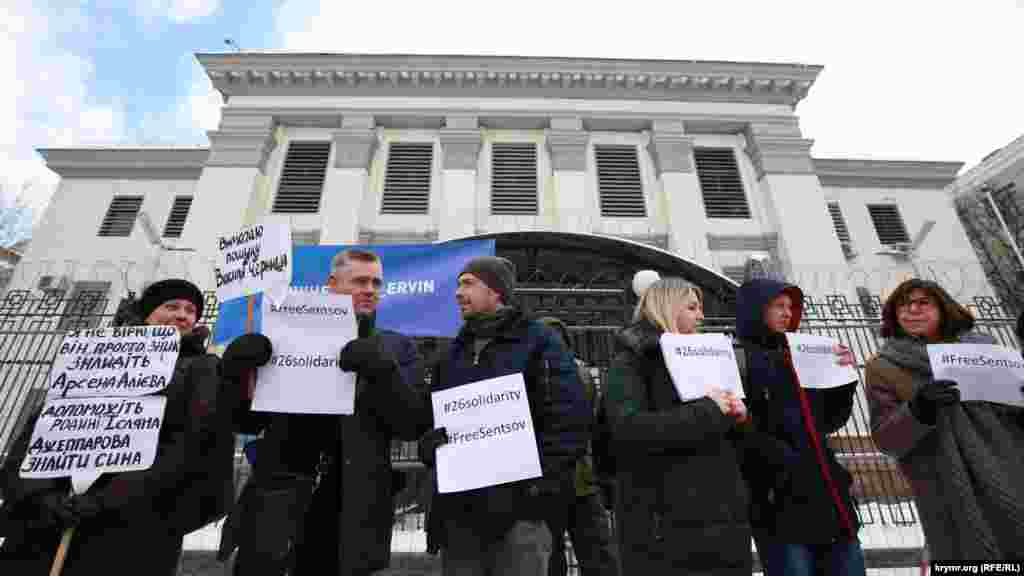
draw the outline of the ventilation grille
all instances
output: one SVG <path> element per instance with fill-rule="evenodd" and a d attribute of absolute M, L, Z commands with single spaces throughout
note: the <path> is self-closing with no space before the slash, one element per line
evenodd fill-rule
<path fill-rule="evenodd" d="M 143 196 L 115 196 L 103 220 L 98 233 L 100 237 L 126 237 L 130 236 L 137 216 L 141 208 Z"/>
<path fill-rule="evenodd" d="M 702 191 L 706 215 L 709 218 L 747 219 L 751 217 L 749 208 L 733 150 L 729 148 L 694 148 L 694 155 L 698 176 Z"/>
<path fill-rule="evenodd" d="M 601 213 L 601 217 L 645 217 L 646 215 L 641 176 L 636 146 L 620 145 L 595 145 L 595 153 Z"/>
<path fill-rule="evenodd" d="M 535 143 L 494 143 L 491 150 L 491 213 L 497 215 L 536 215 L 538 210 L 537 152 Z"/>
<path fill-rule="evenodd" d="M 177 196 L 174 200 L 169 217 L 165 225 L 163 236 L 169 238 L 180 238 L 188 215 L 193 198 L 190 196 Z"/>
<path fill-rule="evenodd" d="M 833 224 L 834 229 L 837 237 L 840 242 L 848 245 L 851 241 L 849 232 L 839 204 L 838 202 L 828 202 L 828 208 Z"/>
<path fill-rule="evenodd" d="M 389 149 L 381 211 L 382 214 L 428 214 L 429 199 L 433 161 L 433 143 L 392 143 Z"/>
<path fill-rule="evenodd" d="M 880 204 L 867 206 L 879 240 L 884 245 L 892 245 L 909 244 L 910 240 L 897 205 L 893 204 Z"/>
<path fill-rule="evenodd" d="M 273 213 L 317 213 L 319 210 L 331 146 L 331 142 L 306 142 L 296 141 L 290 143 L 285 160 L 276 197 L 272 209 Z"/>

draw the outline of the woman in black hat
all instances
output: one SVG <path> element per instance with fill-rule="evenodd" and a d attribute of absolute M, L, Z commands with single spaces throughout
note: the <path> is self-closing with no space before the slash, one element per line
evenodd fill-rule
<path fill-rule="evenodd" d="M 243 358 L 229 347 L 224 362 L 205 350 L 208 328 L 196 325 L 203 313 L 204 297 L 198 288 L 186 280 L 170 279 L 151 284 L 138 300 L 121 305 L 112 325 L 174 325 L 181 334 L 180 354 L 169 385 L 159 393 L 167 398 L 155 461 L 148 470 L 103 475 L 86 493 L 69 497 L 70 479 L 22 479 L 17 475 L 39 412 L 34 415 L 9 453 L 0 481 L 4 502 L 0 515 L 0 535 L 7 538 L 0 550 L 0 574 L 48 574 L 63 530 L 76 527 L 65 561 L 62 575 L 176 574 L 184 535 L 222 516 L 232 497 L 233 447 L 233 421 L 243 408 L 243 373 L 267 362 L 270 348 L 253 357 L 251 344 Z"/>

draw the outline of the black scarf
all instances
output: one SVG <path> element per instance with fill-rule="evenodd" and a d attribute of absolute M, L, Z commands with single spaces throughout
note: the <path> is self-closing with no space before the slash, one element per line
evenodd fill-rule
<path fill-rule="evenodd" d="M 521 312 L 517 307 L 501 306 L 492 314 L 477 314 L 466 319 L 462 332 L 467 339 L 492 339 L 520 320 L 522 316 Z"/>

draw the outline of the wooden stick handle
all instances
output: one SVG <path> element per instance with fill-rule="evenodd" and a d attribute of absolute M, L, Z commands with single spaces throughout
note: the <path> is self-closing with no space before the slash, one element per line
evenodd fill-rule
<path fill-rule="evenodd" d="M 50 576 L 60 576 L 65 560 L 74 532 L 75 528 L 71 527 L 66 529 L 63 534 L 61 541 L 56 553 L 50 572 Z"/>

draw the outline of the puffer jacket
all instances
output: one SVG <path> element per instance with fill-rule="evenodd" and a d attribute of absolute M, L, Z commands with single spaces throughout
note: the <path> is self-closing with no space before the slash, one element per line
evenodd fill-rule
<path fill-rule="evenodd" d="M 667 369 L 658 343 L 660 331 L 644 320 L 616 334 L 617 351 L 608 373 L 606 400 L 611 429 L 611 447 L 616 459 L 618 491 L 616 510 L 623 574 L 750 574 L 752 570 L 750 548 L 751 531 L 748 519 L 748 499 L 738 462 L 738 454 L 731 438 L 736 419 L 723 414 L 717 404 L 708 397 L 686 402 L 680 400 Z"/>

